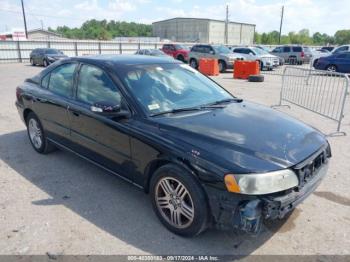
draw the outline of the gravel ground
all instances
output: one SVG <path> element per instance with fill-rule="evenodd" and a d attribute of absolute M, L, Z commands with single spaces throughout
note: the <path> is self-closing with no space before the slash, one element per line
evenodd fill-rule
<path fill-rule="evenodd" d="M 2 105 L 0 113 L 0 254 L 100 254 L 210 254 L 214 255 L 283 254 L 350 254 L 350 141 L 349 136 L 335 137 L 329 138 L 333 151 L 333 157 L 328 175 L 316 191 L 292 213 L 287 220 L 265 226 L 261 234 L 255 237 L 224 231 L 210 230 L 200 236 L 189 239 L 179 237 L 166 230 L 157 219 L 151 208 L 149 197 L 140 190 L 69 153 L 60 151 L 47 155 L 40 155 L 34 152 L 27 137 L 24 124 L 20 120 L 14 105 L 16 85 L 43 69 L 25 64 L 0 64 L 0 94 Z M 266 76 L 264 83 L 250 83 L 243 80 L 232 80 L 232 73 L 226 73 L 214 78 L 235 95 L 259 103 L 270 106 L 278 103 L 280 80 L 279 76 Z M 336 130 L 336 123 L 296 107 L 292 105 L 291 109 L 283 108 L 279 109 L 328 133 Z M 343 129 L 350 135 L 349 101 L 347 101 Z"/>

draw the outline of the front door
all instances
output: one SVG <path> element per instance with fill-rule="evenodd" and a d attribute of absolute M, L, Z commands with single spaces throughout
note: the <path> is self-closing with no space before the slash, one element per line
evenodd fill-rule
<path fill-rule="evenodd" d="M 123 98 L 119 90 L 106 73 L 101 69 L 91 65 L 83 64 L 79 70 L 76 88 L 76 97 L 75 102 L 69 105 L 69 113 L 71 121 L 71 138 L 76 151 L 92 160 L 125 177 L 132 180 L 132 176 L 130 172 L 131 161 L 130 144 L 130 137 L 126 132 L 126 128 L 123 121 L 112 120 L 103 114 L 91 111 L 91 106 L 101 103 L 106 103 L 121 106 Z"/>

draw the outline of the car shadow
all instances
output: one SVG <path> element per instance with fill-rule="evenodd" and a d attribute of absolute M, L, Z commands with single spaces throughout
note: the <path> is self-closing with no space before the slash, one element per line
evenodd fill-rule
<path fill-rule="evenodd" d="M 51 197 L 31 202 L 35 205 L 46 206 L 63 205 L 83 218 L 117 238 L 147 253 L 164 255 L 169 254 L 184 254 L 239 255 L 249 255 L 267 241 L 283 226 L 283 222 L 275 223 L 264 227 L 259 235 L 255 236 L 229 231 L 221 231 L 212 229 L 194 238 L 183 238 L 173 234 L 165 229 L 154 214 L 148 196 L 141 190 L 113 175 L 108 175 L 105 171 L 70 153 L 59 150 L 47 155 L 37 154 L 32 148 L 27 137 L 26 130 L 0 135 L 0 157 L 8 166 L 35 186 L 47 193 Z"/>

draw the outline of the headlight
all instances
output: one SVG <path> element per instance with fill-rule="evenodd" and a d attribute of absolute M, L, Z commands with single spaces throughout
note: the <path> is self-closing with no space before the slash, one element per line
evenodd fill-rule
<path fill-rule="evenodd" d="M 267 194 L 281 191 L 292 188 L 298 185 L 298 178 L 296 174 L 290 169 L 285 169 L 287 170 L 282 170 L 265 173 L 251 174 L 227 174 L 225 177 L 225 183 L 228 191 L 237 193 L 255 195 Z"/>

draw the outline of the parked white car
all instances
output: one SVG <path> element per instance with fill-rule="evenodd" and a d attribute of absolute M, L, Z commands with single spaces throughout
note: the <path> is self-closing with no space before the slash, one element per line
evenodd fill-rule
<path fill-rule="evenodd" d="M 319 58 L 322 57 L 332 55 L 330 54 L 332 53 L 327 50 L 323 49 L 319 49 L 317 50 L 312 50 L 312 56 L 310 62 L 310 66 L 311 68 L 315 67 L 316 64 Z"/>
<path fill-rule="evenodd" d="M 261 70 L 265 69 L 270 70 L 271 70 L 279 65 L 279 58 L 276 56 L 271 54 L 266 51 L 256 47 L 234 47 L 236 48 L 232 48 L 233 53 L 238 53 L 243 55 L 245 59 L 246 60 L 255 61 L 259 61 Z"/>

